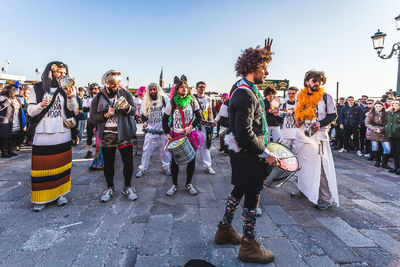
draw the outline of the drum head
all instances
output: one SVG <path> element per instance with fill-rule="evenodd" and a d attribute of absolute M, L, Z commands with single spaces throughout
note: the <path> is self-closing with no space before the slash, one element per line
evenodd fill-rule
<path fill-rule="evenodd" d="M 175 140 L 171 141 L 167 148 L 170 149 L 172 149 L 178 147 L 183 144 L 186 140 L 187 138 L 184 136 L 181 137 Z"/>
<path fill-rule="evenodd" d="M 267 146 L 268 150 L 278 157 L 283 159 L 280 160 L 281 164 L 280 167 L 288 171 L 292 172 L 297 170 L 299 166 L 299 163 L 297 157 L 290 149 L 283 145 L 278 143 L 269 143 Z"/>

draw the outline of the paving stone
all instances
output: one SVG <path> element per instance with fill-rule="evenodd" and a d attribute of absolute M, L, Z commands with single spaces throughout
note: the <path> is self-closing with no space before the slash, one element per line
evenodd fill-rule
<path fill-rule="evenodd" d="M 357 263 L 361 261 L 360 257 L 349 247 L 342 241 L 332 233 L 326 229 L 320 228 L 304 228 L 308 233 L 318 244 L 325 252 L 329 257 L 337 263 Z"/>
<path fill-rule="evenodd" d="M 337 265 L 327 256 L 307 256 L 309 257 L 304 257 L 303 259 L 307 264 L 310 267 L 336 267 Z"/>
<path fill-rule="evenodd" d="M 168 254 L 170 249 L 170 238 L 172 231 L 172 224 L 173 218 L 172 213 L 168 215 L 151 215 L 148 223 L 147 228 L 144 234 L 144 241 L 141 245 L 139 250 L 139 254 L 143 255 L 164 256 Z"/>
<path fill-rule="evenodd" d="M 126 267 L 135 266 L 137 258 L 137 249 L 135 248 L 115 247 L 117 248 L 112 249 L 111 253 L 107 259 L 105 263 L 105 266 L 115 266 Z"/>
<path fill-rule="evenodd" d="M 205 256 L 204 247 L 204 243 L 202 242 L 201 233 L 201 226 L 200 222 L 186 222 L 174 221 L 173 223 L 171 243 L 171 256 L 179 257 L 183 255 L 189 255 L 194 252 L 198 255 L 204 254 L 204 258 Z"/>
<path fill-rule="evenodd" d="M 389 228 L 396 227 L 396 223 L 395 223 L 389 219 L 383 218 L 369 211 L 366 211 L 362 209 L 355 207 L 354 209 L 353 207 L 353 212 L 359 215 L 362 219 L 372 223 L 372 224 L 378 228 Z"/>
<path fill-rule="evenodd" d="M 42 267 L 52 266 L 55 262 L 59 266 L 71 266 L 76 258 L 82 251 L 86 241 L 85 237 L 81 235 L 70 235 L 62 241 L 57 243 L 48 250 L 46 254 L 41 257 L 36 266 L 44 266 Z"/>
<path fill-rule="evenodd" d="M 301 256 L 320 255 L 325 255 L 324 251 L 320 248 L 314 240 L 300 227 L 296 225 L 282 225 L 280 228 L 285 235 L 285 237 L 289 239 L 293 247 L 299 252 Z"/>
<path fill-rule="evenodd" d="M 111 251 L 114 248 L 110 241 L 105 240 L 101 240 L 97 239 L 98 240 L 93 240 L 89 241 L 84 245 L 84 249 L 79 255 L 74 262 L 72 266 L 103 266 Z"/>
<path fill-rule="evenodd" d="M 121 246 L 135 247 L 139 247 L 140 245 L 143 241 L 143 236 L 146 228 L 146 224 L 144 223 L 126 223 L 122 229 L 119 235 L 118 241 L 118 245 Z"/>
<path fill-rule="evenodd" d="M 256 235 L 260 237 L 281 237 L 284 235 L 283 234 L 279 228 L 271 219 L 265 212 L 261 217 L 257 217 L 255 230 L 256 228 Z M 237 216 L 239 220 L 240 226 L 242 226 L 241 224 L 241 220 L 240 216 Z M 242 227 L 238 228 L 238 229 L 242 230 Z"/>
<path fill-rule="evenodd" d="M 372 241 L 361 234 L 354 228 L 353 228 L 340 218 L 338 217 L 331 218 L 317 218 L 321 223 L 325 225 L 325 227 L 331 231 L 345 243 L 351 247 L 374 247 L 376 246 Z"/>
<path fill-rule="evenodd" d="M 352 201 L 356 202 L 359 206 L 360 206 L 369 210 L 384 218 L 392 220 L 396 225 L 400 226 L 400 218 L 398 215 L 398 209 L 396 209 L 390 206 L 390 204 L 383 204 L 379 205 L 367 200 L 363 199 L 356 199 Z"/>
<path fill-rule="evenodd" d="M 24 250 L 31 251 L 35 251 L 46 250 L 52 247 L 57 243 L 63 241 L 66 237 L 63 230 L 56 229 L 42 228 L 37 231 L 22 245 L 22 249 Z"/>
<path fill-rule="evenodd" d="M 296 221 L 297 225 L 304 227 L 322 227 L 323 225 L 317 220 L 315 216 L 311 214 L 306 211 L 302 210 L 287 210 L 288 214 Z"/>
<path fill-rule="evenodd" d="M 26 239 L 26 238 L 14 236 L 8 236 L 6 237 L 0 237 L 0 263 L 5 259 L 11 254 L 15 253 L 15 250 L 19 249 Z"/>
<path fill-rule="evenodd" d="M 122 227 L 125 223 L 126 216 L 119 214 L 114 214 L 110 215 L 106 215 L 99 226 L 95 231 L 94 238 L 99 239 L 115 240 L 118 237 Z"/>
<path fill-rule="evenodd" d="M 400 242 L 399 242 L 395 240 L 389 235 L 381 231 L 377 230 L 371 230 L 365 229 L 367 230 L 361 230 L 361 232 L 380 246 L 384 249 L 400 258 Z"/>
<path fill-rule="evenodd" d="M 200 221 L 200 215 L 199 208 L 198 206 L 188 205 L 175 205 L 173 211 L 174 220 L 181 221 Z"/>
<path fill-rule="evenodd" d="M 363 261 L 367 262 L 369 266 L 388 266 L 394 261 L 394 257 L 391 255 L 386 251 L 381 248 L 356 248 L 354 249 L 360 257 L 362 257 Z"/>
<path fill-rule="evenodd" d="M 168 257 L 162 256 L 147 256 L 139 255 L 137 258 L 136 262 L 135 267 L 140 267 L 159 266 L 169 266 L 169 261 Z"/>
<path fill-rule="evenodd" d="M 265 205 L 265 210 L 275 223 L 280 224 L 296 224 L 296 222 L 291 218 L 289 214 L 278 205 L 267 205 L 266 207 Z"/>
<path fill-rule="evenodd" d="M 290 243 L 286 238 L 276 237 L 278 238 L 263 238 L 262 241 L 266 249 L 271 250 L 274 254 L 275 257 L 274 264 L 278 266 L 294 266 L 298 267 L 307 266 L 297 251 L 293 247 Z"/>

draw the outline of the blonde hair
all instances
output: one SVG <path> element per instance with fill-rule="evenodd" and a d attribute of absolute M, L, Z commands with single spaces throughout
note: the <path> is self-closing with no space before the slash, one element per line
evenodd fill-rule
<path fill-rule="evenodd" d="M 166 96 L 164 92 L 161 88 L 157 83 L 150 83 L 147 87 L 145 91 L 145 95 L 142 106 L 141 107 L 141 112 L 144 116 L 148 116 L 151 110 L 151 103 L 152 99 L 151 99 L 149 87 L 156 87 L 157 89 L 157 103 L 156 105 L 157 107 L 162 106 L 162 98 Z"/>

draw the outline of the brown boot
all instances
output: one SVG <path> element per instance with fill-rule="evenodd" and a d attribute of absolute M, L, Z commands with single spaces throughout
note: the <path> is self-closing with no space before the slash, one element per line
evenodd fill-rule
<path fill-rule="evenodd" d="M 224 225 L 220 222 L 218 226 L 218 229 L 215 235 L 215 243 L 218 244 L 226 244 L 230 243 L 231 244 L 241 244 L 242 239 L 242 235 L 238 234 L 230 224 L 228 224 Z"/>
<path fill-rule="evenodd" d="M 242 243 L 239 252 L 239 259 L 243 262 L 267 263 L 274 261 L 274 256 L 272 252 L 268 250 L 261 248 L 259 243 L 255 240 L 250 241 L 244 240 L 242 240 Z"/>

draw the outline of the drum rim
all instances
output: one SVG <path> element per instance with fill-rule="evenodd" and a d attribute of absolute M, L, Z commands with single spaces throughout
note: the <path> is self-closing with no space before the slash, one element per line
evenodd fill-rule
<path fill-rule="evenodd" d="M 274 166 L 272 167 L 277 167 L 285 171 L 291 172 L 295 172 L 299 170 L 300 166 L 300 163 L 297 155 L 291 150 L 286 146 L 280 143 L 276 142 L 272 142 L 268 143 L 267 148 L 269 144 L 273 144 L 277 144 L 286 148 L 296 157 L 293 158 L 295 158 L 297 162 L 297 166 L 296 170 L 292 171 L 285 169 L 280 166 Z"/>
<path fill-rule="evenodd" d="M 187 136 L 183 135 L 176 137 L 172 139 L 170 143 L 169 143 L 167 147 L 168 151 L 170 149 L 174 149 L 177 147 L 171 148 L 169 147 L 172 143 L 173 142 L 177 141 L 181 139 L 185 139 L 186 137 L 186 140 L 182 142 L 182 143 L 181 145 L 187 141 L 188 141 L 188 140 Z"/>

